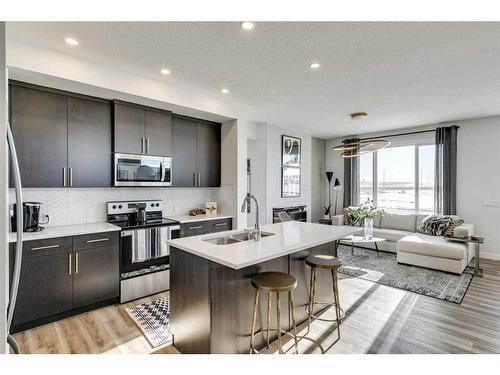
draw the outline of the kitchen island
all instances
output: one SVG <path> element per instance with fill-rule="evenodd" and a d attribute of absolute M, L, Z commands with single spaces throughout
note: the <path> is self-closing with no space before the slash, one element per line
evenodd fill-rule
<path fill-rule="evenodd" d="M 359 228 L 343 226 L 332 226 L 292 221 L 283 223 L 264 225 L 262 229 L 264 236 L 259 240 L 236 241 L 232 243 L 222 245 L 213 243 L 213 238 L 228 237 L 242 231 L 230 231 L 213 234 L 183 238 L 169 241 L 170 246 L 170 318 L 175 347 L 182 353 L 249 353 L 249 347 L 253 305 L 255 290 L 249 281 L 258 272 L 271 271 L 286 272 L 296 277 L 298 284 L 294 291 L 297 325 L 307 319 L 304 308 L 308 301 L 308 293 L 310 269 L 304 263 L 305 258 L 310 255 L 322 254 L 335 255 L 337 241 L 343 237 L 354 234 Z M 317 301 L 331 301 L 332 286 L 330 273 L 319 272 L 317 284 Z M 257 330 L 265 327 L 267 308 L 267 297 L 264 293 L 260 300 L 257 318 Z M 283 293 L 280 303 L 282 313 L 281 328 L 289 330 L 291 326 L 288 312 L 288 297 Z M 264 342 L 257 340 L 256 347 L 262 347 Z M 272 316 L 271 325 L 276 325 L 276 317 Z M 315 312 L 321 310 L 320 305 Z M 257 338 L 262 340 L 262 335 Z"/>

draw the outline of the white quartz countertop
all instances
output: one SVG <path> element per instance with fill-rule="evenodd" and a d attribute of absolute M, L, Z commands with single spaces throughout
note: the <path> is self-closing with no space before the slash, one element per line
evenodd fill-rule
<path fill-rule="evenodd" d="M 184 215 L 172 216 L 168 216 L 165 218 L 176 220 L 180 222 L 181 223 L 193 222 L 202 221 L 212 220 L 223 219 L 231 218 L 234 216 L 230 215 L 222 215 L 224 214 L 210 215 L 203 214 L 201 215 L 194 216 Z"/>
<path fill-rule="evenodd" d="M 264 237 L 259 241 L 250 240 L 226 245 L 217 245 L 202 240 L 204 239 L 225 236 L 242 231 L 235 230 L 199 236 L 189 237 L 166 241 L 171 245 L 185 251 L 234 269 L 239 269 L 265 261 L 330 242 L 355 233 L 361 228 L 345 226 L 336 226 L 294 221 L 265 225 L 261 228 L 263 232 L 275 233 L 271 236 Z"/>
<path fill-rule="evenodd" d="M 78 224 L 74 225 L 48 226 L 41 231 L 37 232 L 23 232 L 23 241 L 27 241 L 60 237 L 82 235 L 86 234 L 108 232 L 121 230 L 121 228 L 117 226 L 105 222 L 101 223 Z M 16 242 L 17 238 L 16 233 L 10 231 L 9 236 L 9 242 Z"/>

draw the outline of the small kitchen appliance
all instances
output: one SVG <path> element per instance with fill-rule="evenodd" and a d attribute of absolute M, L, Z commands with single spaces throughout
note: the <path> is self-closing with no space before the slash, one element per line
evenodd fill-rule
<path fill-rule="evenodd" d="M 120 243 L 121 261 L 120 270 L 121 274 L 120 283 L 120 302 L 122 303 L 169 289 L 169 248 L 167 240 L 179 237 L 180 222 L 162 217 L 162 200 L 141 200 L 139 201 L 116 201 L 107 203 L 107 222 L 121 227 L 121 238 Z"/>
<path fill-rule="evenodd" d="M 47 224 L 49 221 L 41 223 L 40 218 L 40 213 L 41 203 L 37 202 L 22 202 L 23 222 L 23 232 L 36 232 L 40 231 L 44 229 L 40 224 Z M 13 207 L 12 226 L 12 231 L 17 232 L 17 210 L 16 208 L 18 203 L 14 203 Z"/>

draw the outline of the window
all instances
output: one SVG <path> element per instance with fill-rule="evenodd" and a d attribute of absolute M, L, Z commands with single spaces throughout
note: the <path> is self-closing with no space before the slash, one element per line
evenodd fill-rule
<path fill-rule="evenodd" d="M 359 157 L 359 204 L 369 199 L 373 199 L 375 205 L 389 212 L 434 213 L 434 169 L 435 145 L 425 145 L 415 144 L 390 147 L 370 154 L 365 154 Z"/>

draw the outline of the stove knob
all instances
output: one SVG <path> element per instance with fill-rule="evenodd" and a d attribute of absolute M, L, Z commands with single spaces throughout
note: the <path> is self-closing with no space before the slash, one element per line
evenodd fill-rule
<path fill-rule="evenodd" d="M 158 203 L 156 203 L 156 207 L 159 207 L 161 205 Z"/>
<path fill-rule="evenodd" d="M 156 205 L 153 203 L 151 203 L 151 207 L 154 207 Z"/>
<path fill-rule="evenodd" d="M 120 209 L 122 209 L 123 206 L 121 204 L 117 207 Z"/>
<path fill-rule="evenodd" d="M 113 205 L 112 208 L 115 209 L 118 207 L 115 205 Z"/>

